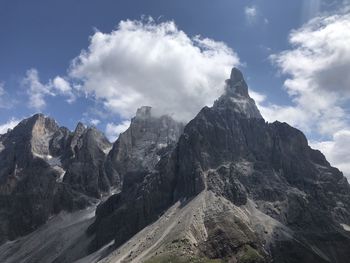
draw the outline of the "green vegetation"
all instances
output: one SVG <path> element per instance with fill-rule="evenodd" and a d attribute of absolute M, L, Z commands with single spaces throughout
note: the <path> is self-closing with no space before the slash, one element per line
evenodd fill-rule
<path fill-rule="evenodd" d="M 249 245 L 246 245 L 244 248 L 244 254 L 240 257 L 238 262 L 241 263 L 256 263 L 263 262 L 264 258 L 253 248 Z"/>

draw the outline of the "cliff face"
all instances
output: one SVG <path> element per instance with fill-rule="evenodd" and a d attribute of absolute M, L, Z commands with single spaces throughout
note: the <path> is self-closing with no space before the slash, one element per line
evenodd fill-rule
<path fill-rule="evenodd" d="M 94 127 L 86 127 L 79 122 L 74 131 L 69 131 L 66 127 L 61 127 L 52 119 L 40 114 L 35 115 L 22 121 L 12 130 L 0 137 L 0 243 L 8 240 L 12 240 L 32 232 L 44 224 L 52 216 L 62 211 L 72 212 L 93 205 L 101 200 L 112 191 L 121 191 L 124 175 L 129 174 L 137 179 L 137 174 L 142 174 L 152 170 L 161 157 L 173 149 L 183 129 L 183 125 L 176 122 L 169 116 L 152 116 L 150 107 L 142 107 L 132 120 L 130 128 L 112 145 L 103 134 Z"/>
<path fill-rule="evenodd" d="M 144 106 L 138 109 L 134 118 L 132 118 L 130 126 L 124 133 L 122 133 L 114 144 L 112 149 L 107 156 L 106 166 L 106 171 L 109 177 L 118 177 L 121 184 L 125 178 L 136 176 L 140 173 L 146 173 L 151 172 L 162 157 L 173 150 L 183 130 L 183 124 L 177 122 L 167 115 L 159 116 L 155 116 L 152 112 L 152 108 Z"/>
<path fill-rule="evenodd" d="M 103 258 L 102 262 L 168 262 L 176 260 L 180 262 L 257 262 L 305 262 L 309 263 L 330 262 L 347 262 L 350 255 L 350 186 L 340 171 L 332 167 L 320 152 L 310 148 L 303 133 L 285 123 L 267 123 L 260 114 L 253 99 L 249 98 L 248 88 L 241 72 L 235 68 L 226 82 L 225 93 L 210 107 L 205 107 L 185 127 L 168 116 L 155 116 L 150 107 L 143 107 L 138 110 L 129 127 L 114 144 L 109 143 L 105 136 L 93 127 L 86 128 L 80 122 L 73 132 L 57 125 L 55 121 L 40 114 L 22 121 L 17 127 L 0 137 L 0 242 L 26 235 L 15 242 L 8 242 L 0 247 L 0 262 L 72 262 L 78 259 L 82 262 L 97 262 Z M 93 219 L 94 206 L 102 200 Z M 103 247 L 111 241 L 115 241 L 113 247 Z M 117 193 L 104 200 L 112 192 Z"/>
<path fill-rule="evenodd" d="M 0 199 L 1 203 L 0 220 L 0 240 L 12 239 L 29 233 L 45 223 L 50 216 L 62 210 L 72 211 L 83 208 L 95 202 L 94 198 L 99 196 L 100 192 L 107 191 L 111 183 L 104 183 L 103 171 L 102 167 L 106 154 L 102 151 L 111 145 L 104 136 L 93 128 L 85 129 L 81 124 L 73 133 L 63 127 L 59 127 L 54 120 L 41 114 L 37 114 L 30 118 L 23 120 L 17 127 L 0 137 L 3 148 L 0 153 Z"/>
<path fill-rule="evenodd" d="M 350 236 L 346 228 L 350 223 L 350 186 L 340 171 L 330 166 L 322 154 L 310 148 L 305 137 L 301 132 L 285 123 L 265 123 L 253 101 L 249 96 L 247 86 L 239 70 L 233 69 L 230 79 L 226 81 L 226 93 L 215 102 L 213 108 L 205 107 L 185 128 L 175 149 L 159 161 L 154 171 L 146 172 L 141 176 L 126 178 L 121 192 L 99 207 L 95 223 L 90 228 L 90 233 L 95 237 L 90 249 L 96 249 L 114 238 L 116 247 L 121 245 L 148 224 L 156 220 L 168 209 L 179 201 L 185 208 L 199 198 L 201 204 L 206 203 L 206 207 L 201 209 L 201 227 L 205 228 L 206 236 L 199 235 L 194 217 L 188 221 L 189 227 L 168 233 L 169 242 L 163 244 L 162 252 L 171 251 L 169 244 L 180 236 L 194 246 L 189 245 L 191 252 L 199 256 L 211 258 L 229 258 L 240 261 L 250 250 L 262 263 L 273 259 L 277 262 L 346 262 L 350 254 Z M 156 255 L 148 250 L 148 257 Z M 187 233 L 185 237 L 178 232 Z M 153 247 L 153 252 L 160 251 Z"/>

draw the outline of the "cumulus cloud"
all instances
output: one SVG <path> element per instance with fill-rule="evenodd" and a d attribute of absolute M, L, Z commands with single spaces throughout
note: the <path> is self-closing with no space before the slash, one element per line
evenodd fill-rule
<path fill-rule="evenodd" d="M 312 142 L 311 145 L 313 148 L 318 149 L 326 155 L 328 161 L 341 170 L 344 174 L 350 181 L 350 151 L 349 153 L 350 145 L 350 129 L 348 130 L 340 130 L 334 134 L 332 140 L 326 141 L 316 142 Z"/>
<path fill-rule="evenodd" d="M 223 43 L 199 36 L 191 37 L 184 32 L 178 29 L 174 22 L 166 22 L 158 24 L 151 19 L 145 21 L 121 21 L 116 29 L 110 33 L 97 32 L 91 36 L 88 49 L 83 51 L 72 63 L 69 75 L 74 81 L 80 83 L 82 91 L 103 103 L 105 109 L 119 115 L 124 119 L 128 119 L 135 114 L 137 108 L 144 105 L 152 106 L 156 112 L 171 114 L 178 120 L 189 121 L 204 105 L 211 105 L 216 98 L 223 92 L 224 81 L 229 75 L 231 67 L 239 64 L 239 59 L 235 52 Z"/>
<path fill-rule="evenodd" d="M 55 77 L 54 80 L 50 80 L 47 84 L 42 83 L 40 80 L 38 71 L 35 69 L 31 69 L 26 72 L 26 77 L 22 80 L 22 84 L 27 88 L 27 93 L 29 97 L 29 101 L 28 105 L 29 107 L 39 111 L 45 108 L 46 104 L 45 97 L 49 96 L 53 96 L 60 95 L 68 97 L 67 102 L 71 103 L 75 100 L 75 96 L 70 85 L 68 81 L 63 78 L 59 76 Z"/>
<path fill-rule="evenodd" d="M 117 139 L 119 135 L 128 129 L 130 125 L 130 121 L 129 120 L 125 120 L 118 124 L 110 123 L 107 124 L 106 127 L 105 133 L 108 139 L 112 142 L 113 142 Z"/>
<path fill-rule="evenodd" d="M 285 121 L 300 128 L 313 136 L 331 138 L 326 141 L 313 142 L 313 146 L 323 151 L 332 164 L 349 174 L 349 164 L 350 148 L 348 144 L 350 127 L 348 113 L 350 98 L 350 13 L 339 13 L 337 14 L 320 16 L 313 19 L 300 28 L 291 32 L 289 40 L 291 44 L 291 49 L 282 52 L 271 56 L 271 60 L 277 65 L 283 75 L 287 76 L 284 86 L 292 100 L 292 105 L 281 105 L 269 104 L 261 94 L 257 94 L 257 101 L 262 114 L 267 120 L 272 121 L 276 120 Z"/>
<path fill-rule="evenodd" d="M 301 28 L 292 32 L 290 36 L 290 41 L 293 48 L 272 56 L 272 59 L 281 70 L 282 73 L 288 75 L 288 77 L 284 84 L 287 91 L 293 99 L 294 106 L 288 107 L 275 107 L 274 112 L 278 115 L 288 111 L 291 119 L 301 127 L 308 127 L 324 135 L 332 135 L 340 129 L 346 128 L 349 124 L 347 117 L 346 106 L 350 98 L 350 60 L 350 14 L 339 14 L 335 15 L 318 17 L 312 20 Z"/>
<path fill-rule="evenodd" d="M 51 83 L 50 86 L 54 91 L 59 94 L 67 97 L 67 100 L 65 100 L 69 103 L 73 103 L 74 102 L 76 98 L 73 92 L 73 89 L 68 81 L 63 78 L 59 76 L 56 76 Z"/>
<path fill-rule="evenodd" d="M 11 118 L 10 120 L 5 123 L 1 124 L 0 125 L 0 134 L 4 134 L 9 130 L 7 129 L 12 129 L 21 121 L 15 118 Z"/>

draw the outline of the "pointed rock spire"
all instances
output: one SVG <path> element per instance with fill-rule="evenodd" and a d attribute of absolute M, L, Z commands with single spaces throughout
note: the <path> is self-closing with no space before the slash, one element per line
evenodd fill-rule
<path fill-rule="evenodd" d="M 242 73 L 239 69 L 235 68 L 234 67 L 231 71 L 230 79 L 226 80 L 226 85 L 227 83 L 226 89 L 226 93 L 231 96 L 235 96 L 237 95 L 247 97 L 249 97 L 248 91 L 248 87 L 245 81 Z"/>
<path fill-rule="evenodd" d="M 242 117 L 247 118 L 257 118 L 261 119 L 262 117 L 253 99 L 249 95 L 248 91 L 248 87 L 244 79 L 242 72 L 236 68 L 233 68 L 231 72 L 230 79 L 226 80 L 225 92 L 214 104 L 214 108 L 221 110 L 230 109 L 237 113 Z"/>

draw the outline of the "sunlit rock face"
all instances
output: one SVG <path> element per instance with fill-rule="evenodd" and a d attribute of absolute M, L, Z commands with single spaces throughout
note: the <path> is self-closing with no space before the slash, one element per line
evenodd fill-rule
<path fill-rule="evenodd" d="M 184 125 L 174 120 L 168 115 L 159 116 L 152 114 L 152 107 L 144 106 L 137 110 L 136 115 L 131 121 L 130 127 L 123 133 L 122 133 L 114 144 L 112 150 L 109 152 L 106 163 L 106 172 L 109 177 L 119 178 L 120 182 L 123 182 L 124 178 L 139 173 L 146 173 L 151 172 L 162 157 L 173 150 L 183 130 Z"/>
<path fill-rule="evenodd" d="M 41 114 L 37 114 L 22 121 L 12 130 L 1 136 L 0 167 L 0 214 L 0 241 L 11 239 L 29 233 L 45 223 L 50 216 L 62 210 L 70 211 L 83 208 L 94 202 L 94 199 L 104 192 L 109 190 L 113 183 L 104 177 L 103 167 L 106 154 L 104 150 L 111 146 L 107 139 L 99 132 L 93 128 L 82 128 L 82 123 L 73 133 L 63 127 L 59 127 L 54 120 Z"/>

